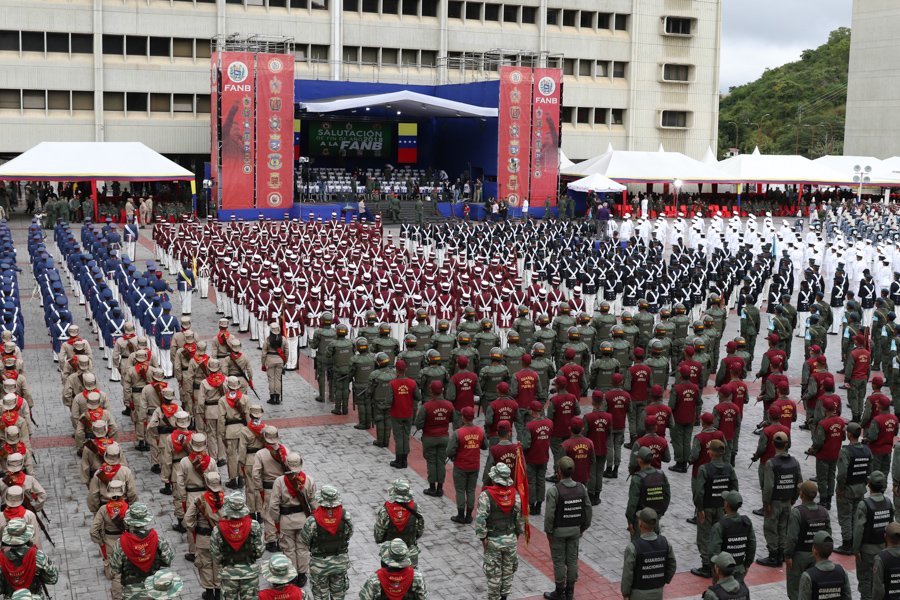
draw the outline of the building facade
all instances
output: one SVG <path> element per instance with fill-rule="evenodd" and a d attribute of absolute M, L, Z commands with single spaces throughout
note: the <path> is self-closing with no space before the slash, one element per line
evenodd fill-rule
<path fill-rule="evenodd" d="M 874 156 L 882 159 L 900 155 L 900 69 L 897 62 L 900 51 L 900 45 L 896 33 L 900 27 L 900 4 L 895 0 L 854 0 L 853 6 L 844 143 L 844 155 Z"/>
<path fill-rule="evenodd" d="M 283 36 L 295 40 L 296 79 L 338 79 L 403 83 L 453 83 L 497 77 L 497 54 L 513 56 L 532 54 L 563 68 L 563 150 L 571 159 L 584 159 L 604 151 L 610 143 L 617 149 L 654 150 L 660 145 L 699 158 L 717 140 L 719 51 L 723 0 L 514 0 L 491 2 L 468 0 L 28 0 L 0 0 L 3 17 L 0 33 L 0 155 L 14 155 L 42 141 L 140 141 L 167 155 L 209 156 L 210 99 L 209 76 L 211 40 L 231 35 Z"/>

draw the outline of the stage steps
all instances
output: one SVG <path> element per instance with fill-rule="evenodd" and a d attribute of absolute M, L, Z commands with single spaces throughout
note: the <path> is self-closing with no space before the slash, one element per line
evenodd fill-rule
<path fill-rule="evenodd" d="M 416 223 L 417 219 L 415 205 L 416 201 L 401 201 L 400 206 L 400 223 Z M 384 224 L 392 224 L 388 211 L 388 202 L 385 201 L 381 202 L 372 202 L 366 204 L 372 215 L 380 213 Z M 434 203 L 425 202 L 424 207 L 423 217 L 424 222 L 441 222 L 449 220 L 435 211 Z"/>

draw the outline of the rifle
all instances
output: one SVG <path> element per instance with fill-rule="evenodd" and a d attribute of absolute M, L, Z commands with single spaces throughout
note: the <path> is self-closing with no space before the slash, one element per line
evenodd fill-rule
<path fill-rule="evenodd" d="M 49 522 L 49 518 L 46 514 L 43 508 L 39 511 L 35 510 L 27 492 L 23 495 L 23 505 L 26 509 L 31 511 L 35 515 L 35 519 L 39 527 L 49 543 L 55 548 L 56 546 L 48 531 L 47 527 L 41 519 L 39 515 L 42 515 Z"/>
<path fill-rule="evenodd" d="M 752 458 L 748 466 L 748 471 L 758 459 L 759 458 Z"/>
<path fill-rule="evenodd" d="M 256 391 L 253 385 L 252 379 L 248 377 L 243 369 L 235 362 L 232 362 L 239 372 L 239 375 L 243 378 L 248 382 L 248 386 L 260 402 L 262 402 L 261 398 Z M 243 410 L 242 415 L 243 417 Z"/>

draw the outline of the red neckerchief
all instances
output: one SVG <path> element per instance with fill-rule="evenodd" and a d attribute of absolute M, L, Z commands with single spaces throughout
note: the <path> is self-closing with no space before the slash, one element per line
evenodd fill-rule
<path fill-rule="evenodd" d="M 119 518 L 124 518 L 129 506 L 127 502 L 123 500 L 109 500 L 105 506 L 108 517 L 112 520 Z"/>
<path fill-rule="evenodd" d="M 227 340 L 230 336 L 230 333 L 226 330 L 220 330 L 216 336 L 216 338 L 219 344 L 224 346 L 227 344 Z"/>
<path fill-rule="evenodd" d="M 221 387 L 224 383 L 226 378 L 225 375 L 220 372 L 214 372 L 207 375 L 206 381 L 209 386 L 213 388 L 217 388 Z"/>
<path fill-rule="evenodd" d="M 82 339 L 84 339 L 78 336 L 72 336 L 65 342 L 70 345 L 74 345 L 74 343 Z"/>
<path fill-rule="evenodd" d="M 263 420 L 252 419 L 251 421 L 247 423 L 247 427 L 258 437 L 261 437 L 262 429 L 266 426 Z"/>
<path fill-rule="evenodd" d="M 231 359 L 231 360 L 236 361 L 243 356 L 241 352 L 234 353 L 236 352 L 230 352 L 229 355 Z"/>
<path fill-rule="evenodd" d="M 102 420 L 105 410 L 101 407 L 94 409 L 88 409 L 85 413 L 91 423 L 92 422 Z"/>
<path fill-rule="evenodd" d="M 106 451 L 107 447 L 115 441 L 112 437 L 98 437 L 93 440 L 100 456 L 104 456 Z"/>
<path fill-rule="evenodd" d="M 188 344 L 186 343 L 181 347 L 186 350 L 190 358 L 194 357 L 196 353 L 197 347 L 196 343 L 192 343 Z"/>
<path fill-rule="evenodd" d="M 285 447 L 280 444 L 276 447 L 270 444 L 267 444 L 266 447 L 273 459 L 280 464 L 282 468 L 286 470 L 285 466 L 286 456 L 287 452 Z"/>
<path fill-rule="evenodd" d="M 158 535 L 155 529 L 151 529 L 146 537 L 141 538 L 132 533 L 127 531 L 123 533 L 119 541 L 122 549 L 125 555 L 131 563 L 144 573 L 148 573 L 152 567 L 156 556 L 158 543 Z"/>
<path fill-rule="evenodd" d="M 260 590 L 259 595 L 259 600 L 304 600 L 304 595 L 300 587 L 290 584 L 276 588 L 269 588 L 264 590 Z"/>
<path fill-rule="evenodd" d="M 233 550 L 238 551 L 243 545 L 250 534 L 252 521 L 250 515 L 245 516 L 237 519 L 221 519 L 218 523 L 218 528 L 223 538 Z"/>
<path fill-rule="evenodd" d="M 232 390 L 226 393 L 225 398 L 228 405 L 231 409 L 235 409 L 242 396 L 241 392 L 237 390 Z"/>
<path fill-rule="evenodd" d="M 335 535 L 341 523 L 343 515 L 343 507 L 339 506 L 334 508 L 327 508 L 319 506 L 314 513 L 317 525 L 328 531 L 331 535 Z"/>
<path fill-rule="evenodd" d="M 384 594 L 388 600 L 401 600 L 405 597 L 413 582 L 414 576 L 414 570 L 411 566 L 398 570 L 392 570 L 382 567 L 376 573 Z"/>
<path fill-rule="evenodd" d="M 498 506 L 504 513 L 508 513 L 514 506 L 516 497 L 515 489 L 511 486 L 502 487 L 502 486 L 493 485 L 484 488 Z"/>
<path fill-rule="evenodd" d="M 412 514 L 411 510 L 415 510 L 415 503 L 411 501 L 406 505 L 389 501 L 384 504 L 390 519 L 399 532 L 403 532 Z"/>
<path fill-rule="evenodd" d="M 192 358 L 194 359 L 197 364 L 205 366 L 208 362 L 210 356 L 205 354 L 198 356 L 195 354 Z"/>
<path fill-rule="evenodd" d="M 173 403 L 161 403 L 160 407 L 162 414 L 167 418 L 172 418 L 174 414 L 180 410 L 180 405 Z"/>
<path fill-rule="evenodd" d="M 10 521 L 14 519 L 21 519 L 25 518 L 26 509 L 22 505 L 15 507 L 7 507 L 3 509 L 3 514 L 7 521 Z"/>
<path fill-rule="evenodd" d="M 149 360 L 145 362 L 136 362 L 134 365 L 135 370 L 140 377 L 146 382 L 149 380 L 147 374 L 149 370 L 150 366 Z"/>
<path fill-rule="evenodd" d="M 137 336 L 136 335 L 135 333 L 131 333 L 129 334 L 123 334 L 121 338 L 127 341 Z"/>
<path fill-rule="evenodd" d="M 15 351 L 8 353 L 4 351 L 0 355 L 0 359 L 4 360 L 4 362 L 6 358 L 16 358 L 18 361 L 18 358 Z"/>
<path fill-rule="evenodd" d="M 4 370 L 4 378 L 7 379 L 17 380 L 19 376 L 19 374 L 17 370 Z"/>
<path fill-rule="evenodd" d="M 202 496 L 212 512 L 217 513 L 222 508 L 224 500 L 224 492 L 214 492 L 207 489 Z"/>
<path fill-rule="evenodd" d="M 4 429 L 17 423 L 19 419 L 19 412 L 16 408 L 16 410 L 10 410 L 4 411 L 0 417 Z"/>
<path fill-rule="evenodd" d="M 14 453 L 19 453 L 25 456 L 27 449 L 24 443 L 18 441 L 15 445 L 11 445 L 5 442 L 0 450 L 0 454 L 7 457 Z"/>
<path fill-rule="evenodd" d="M 168 384 L 164 381 L 153 381 L 149 383 L 153 387 L 155 394 L 161 405 L 163 404 L 163 401 L 161 393 L 162 390 L 168 387 Z"/>
<path fill-rule="evenodd" d="M 9 559 L 5 551 L 0 552 L 0 570 L 7 584 L 14 590 L 30 588 L 36 573 L 36 558 L 37 548 L 33 545 L 23 557 L 20 564 L 16 564 L 14 561 Z"/>
<path fill-rule="evenodd" d="M 293 476 L 286 474 L 284 478 L 287 489 L 292 498 L 296 498 L 303 489 L 306 481 L 306 475 L 301 471 L 296 478 L 297 482 L 295 483 Z"/>
<path fill-rule="evenodd" d="M 192 436 L 192 432 L 188 430 L 177 429 L 170 434 L 170 438 L 173 447 L 173 451 L 177 454 L 181 453 L 190 441 Z"/>
<path fill-rule="evenodd" d="M 75 354 L 69 359 L 70 364 L 74 370 L 78 371 L 78 357 L 81 355 Z"/>
<path fill-rule="evenodd" d="M 4 483 L 8 483 L 7 487 L 12 487 L 10 486 L 16 485 L 22 488 L 26 477 L 24 471 L 14 472 L 7 472 L 4 478 Z"/>
<path fill-rule="evenodd" d="M 190 452 L 188 456 L 196 472 L 202 476 L 206 471 L 211 461 L 211 457 L 208 453 L 204 452 L 199 453 L 195 452 Z"/>
<path fill-rule="evenodd" d="M 108 484 L 116 475 L 121 467 L 121 464 L 110 465 L 105 461 L 97 471 L 97 476 L 104 484 Z"/>

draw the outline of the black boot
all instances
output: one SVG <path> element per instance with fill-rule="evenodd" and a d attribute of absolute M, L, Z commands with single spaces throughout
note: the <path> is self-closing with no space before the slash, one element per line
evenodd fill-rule
<path fill-rule="evenodd" d="M 222 593 L 221 589 L 218 589 L 218 588 L 214 590 L 215 594 L 215 600 L 222 600 Z"/>
<path fill-rule="evenodd" d="M 553 483 L 557 483 L 557 479 L 555 475 L 551 476 L 544 479 L 548 482 Z"/>
<path fill-rule="evenodd" d="M 757 516 L 765 516 L 765 512 L 764 508 L 760 508 L 760 509 L 753 510 L 752 513 Z"/>
<path fill-rule="evenodd" d="M 565 596 L 566 600 L 574 600 L 574 591 L 575 583 L 567 583 L 565 589 Z"/>
<path fill-rule="evenodd" d="M 839 546 L 834 548 L 833 552 L 837 554 L 849 556 L 853 556 L 853 549 L 851 544 L 845 541 Z"/>
<path fill-rule="evenodd" d="M 699 568 L 692 568 L 690 572 L 694 575 L 700 577 L 710 579 L 712 576 L 711 570 L 709 565 L 703 565 Z"/>
<path fill-rule="evenodd" d="M 301 587 L 301 588 L 305 586 L 307 582 L 307 574 L 305 573 L 298 573 L 298 575 L 296 579 L 296 583 L 297 587 Z"/>
<path fill-rule="evenodd" d="M 435 491 L 436 485 L 435 483 L 429 483 L 429 487 L 427 489 L 423 490 L 423 494 L 430 496 L 435 496 L 437 495 Z"/>
<path fill-rule="evenodd" d="M 610 467 L 607 467 L 602 476 L 605 478 L 613 478 L 613 469 L 610 465 Z"/>
<path fill-rule="evenodd" d="M 167 495 L 171 496 L 173 493 L 172 487 L 170 483 L 165 483 L 165 484 L 159 491 L 160 494 Z"/>
<path fill-rule="evenodd" d="M 402 457 L 402 468 L 407 468 L 408 466 L 408 461 L 407 463 L 408 455 L 409 454 L 403 454 Z"/>
<path fill-rule="evenodd" d="M 127 407 L 120 413 L 124 416 L 130 416 L 132 412 L 130 408 Z"/>
<path fill-rule="evenodd" d="M 601 504 L 600 496 L 599 492 L 595 492 L 594 494 L 591 494 L 591 502 L 592 506 L 596 506 Z"/>
<path fill-rule="evenodd" d="M 437 483 L 436 486 L 435 493 L 435 497 L 441 497 L 444 495 L 443 490 L 443 484 L 441 483 Z"/>
<path fill-rule="evenodd" d="M 277 397 L 275 394 L 271 394 L 266 403 L 272 405 L 277 404 Z"/>
<path fill-rule="evenodd" d="M 396 454 L 395 459 L 389 463 L 391 467 L 396 468 L 398 469 L 403 468 L 403 462 L 402 455 L 400 454 Z"/>
<path fill-rule="evenodd" d="M 226 459 L 222 458 L 221 458 L 216 461 L 217 468 L 218 467 L 222 467 L 226 466 Z"/>
<path fill-rule="evenodd" d="M 534 504 L 535 510 L 534 514 L 533 512 L 532 514 L 540 515 L 541 514 L 542 506 L 542 502 L 537 502 Z"/>
<path fill-rule="evenodd" d="M 354 425 L 354 429 L 361 430 L 366 430 L 369 428 L 365 425 L 360 423 L 361 424 Z"/>
<path fill-rule="evenodd" d="M 195 562 L 196 557 L 194 553 L 186 553 L 184 556 L 185 560 L 189 562 Z"/>
<path fill-rule="evenodd" d="M 781 566 L 781 561 L 779 558 L 779 553 L 776 551 L 770 552 L 768 556 L 764 558 L 760 558 L 756 560 L 756 563 L 762 566 L 776 568 Z"/>
<path fill-rule="evenodd" d="M 337 415 L 341 415 L 342 413 L 341 409 L 337 407 L 335 407 L 335 408 L 331 410 L 331 414 Z"/>
<path fill-rule="evenodd" d="M 214 600 L 215 596 L 214 590 L 209 588 L 206 588 L 201 596 L 202 600 Z"/>
<path fill-rule="evenodd" d="M 466 519 L 465 515 L 464 510 L 458 509 L 457 515 L 451 516 L 450 520 L 455 523 L 462 524 L 466 524 Z"/>
<path fill-rule="evenodd" d="M 612 477 L 610 478 L 617 479 L 618 477 L 619 464 L 615 465 L 612 472 Z"/>
<path fill-rule="evenodd" d="M 623 447 L 627 449 L 631 449 L 634 443 L 634 438 L 632 437 L 630 437 L 628 442 L 624 444 L 623 443 Z"/>
<path fill-rule="evenodd" d="M 181 520 L 178 520 L 174 526 L 173 525 L 173 530 L 180 533 L 185 533 L 188 531 L 187 530 L 184 526 Z"/>
<path fill-rule="evenodd" d="M 555 589 L 551 592 L 544 592 L 542 597 L 546 600 L 565 600 L 565 588 L 563 584 L 555 584 Z"/>
<path fill-rule="evenodd" d="M 151 466 L 151 472 L 155 474 L 160 474 L 161 472 L 161 468 L 159 464 L 155 464 Z"/>
<path fill-rule="evenodd" d="M 271 542 L 266 543 L 266 550 L 271 553 L 274 553 L 279 551 L 277 542 L 273 541 Z"/>
<path fill-rule="evenodd" d="M 240 487 L 239 482 L 237 478 L 233 478 L 226 482 L 226 487 L 230 489 L 237 489 Z"/>
<path fill-rule="evenodd" d="M 471 524 L 473 519 L 472 517 L 473 511 L 472 509 L 468 509 L 466 513 L 466 524 Z M 537 504 L 540 506 L 540 503 Z"/>

